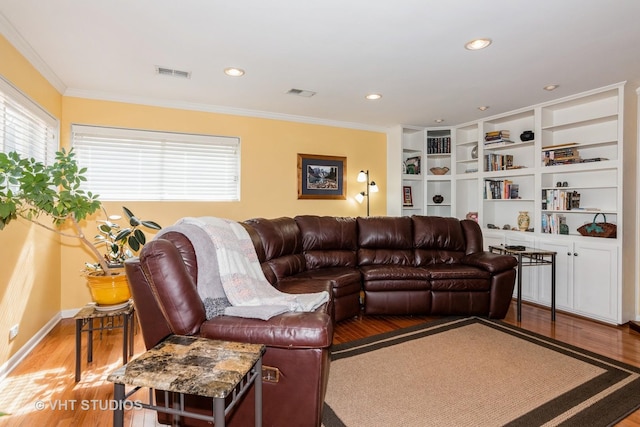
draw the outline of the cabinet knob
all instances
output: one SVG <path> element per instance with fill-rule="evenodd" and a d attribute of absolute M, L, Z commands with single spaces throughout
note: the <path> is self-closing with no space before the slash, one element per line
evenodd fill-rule
<path fill-rule="evenodd" d="M 567 255 L 570 256 L 573 254 L 571 252 L 567 252 Z"/>
<path fill-rule="evenodd" d="M 574 252 L 573 255 L 575 256 L 579 256 L 577 255 L 579 254 Z"/>

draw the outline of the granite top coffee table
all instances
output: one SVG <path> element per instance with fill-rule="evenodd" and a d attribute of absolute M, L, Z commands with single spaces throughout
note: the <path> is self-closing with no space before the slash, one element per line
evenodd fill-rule
<path fill-rule="evenodd" d="M 106 380 L 114 383 L 114 400 L 120 403 L 114 411 L 114 426 L 123 426 L 124 409 L 135 407 L 142 407 L 174 415 L 174 419 L 184 416 L 215 422 L 216 427 L 224 427 L 226 414 L 240 401 L 251 385 L 255 383 L 255 426 L 261 426 L 262 414 L 262 356 L 265 350 L 265 345 L 233 342 L 188 336 L 172 335 L 134 360 L 110 374 Z M 150 400 L 148 404 L 137 402 L 133 405 L 127 405 L 128 399 L 141 388 L 146 388 L 178 394 L 173 407 L 156 405 Z M 187 394 L 213 398 L 212 416 L 185 411 L 183 397 Z M 125 385 L 134 386 L 133 390 L 125 395 Z"/>

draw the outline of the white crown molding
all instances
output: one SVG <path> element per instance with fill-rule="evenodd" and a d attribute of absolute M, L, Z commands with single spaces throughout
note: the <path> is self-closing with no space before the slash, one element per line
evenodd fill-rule
<path fill-rule="evenodd" d="M 26 41 L 1 12 L 0 14 L 0 33 L 28 60 L 49 83 L 61 94 L 65 93 L 66 86 L 63 82 L 46 63 Z"/>
<path fill-rule="evenodd" d="M 136 104 L 167 108 L 224 114 L 286 121 L 329 126 L 386 133 L 389 129 L 387 127 L 375 126 L 352 122 L 348 122 L 329 120 L 305 116 L 301 116 L 246 109 L 231 107 L 179 101 L 171 101 L 159 99 L 101 92 L 69 88 L 64 92 L 64 96 Z"/>

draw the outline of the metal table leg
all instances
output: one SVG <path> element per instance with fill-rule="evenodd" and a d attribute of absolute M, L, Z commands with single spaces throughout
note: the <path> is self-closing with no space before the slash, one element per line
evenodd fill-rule
<path fill-rule="evenodd" d="M 114 399 L 117 403 L 117 407 L 113 412 L 113 427 L 123 427 L 124 421 L 124 412 L 125 390 L 125 385 L 123 384 L 114 383 Z"/>
<path fill-rule="evenodd" d="M 129 330 L 129 317 L 126 313 L 122 315 L 123 319 L 123 364 L 126 364 L 128 360 L 128 356 L 129 352 L 128 353 L 129 336 L 128 338 Z"/>
<path fill-rule="evenodd" d="M 262 427 L 262 357 L 260 357 L 257 362 L 255 367 L 257 374 L 256 378 L 254 382 L 255 392 L 255 427 Z"/>
<path fill-rule="evenodd" d="M 75 361 L 75 382 L 79 382 L 81 379 L 81 338 L 83 323 L 83 319 L 76 319 L 76 334 L 75 339 L 76 343 L 75 356 L 76 360 Z"/>
<path fill-rule="evenodd" d="M 551 317 L 552 321 L 556 321 L 556 254 L 554 253 L 550 256 L 552 257 L 551 266 L 551 293 L 552 291 L 551 300 Z"/>
<path fill-rule="evenodd" d="M 522 268 L 523 270 L 522 261 L 522 254 L 518 253 L 517 286 L 517 321 L 520 322 L 521 320 L 522 293 Z"/>

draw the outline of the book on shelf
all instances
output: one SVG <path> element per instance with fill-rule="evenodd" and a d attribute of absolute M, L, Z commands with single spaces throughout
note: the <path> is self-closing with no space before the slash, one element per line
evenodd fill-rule
<path fill-rule="evenodd" d="M 498 200 L 519 199 L 519 185 L 513 183 L 513 181 L 506 179 L 502 180 L 485 180 L 484 198 L 488 200 L 492 200 L 494 199 Z"/>
<path fill-rule="evenodd" d="M 543 213 L 541 217 L 541 223 L 542 233 L 551 234 L 568 234 L 568 232 L 566 220 L 566 216 L 561 214 L 555 213 Z"/>
<path fill-rule="evenodd" d="M 551 189 L 543 189 L 542 191 L 541 206 L 542 210 L 573 210 L 580 209 L 580 193 L 573 190 Z"/>
<path fill-rule="evenodd" d="M 451 137 L 427 137 L 427 154 L 451 154 Z"/>
<path fill-rule="evenodd" d="M 506 155 L 490 154 L 486 154 L 485 157 L 485 171 L 493 171 L 506 170 L 514 168 L 513 161 L 513 155 Z"/>

